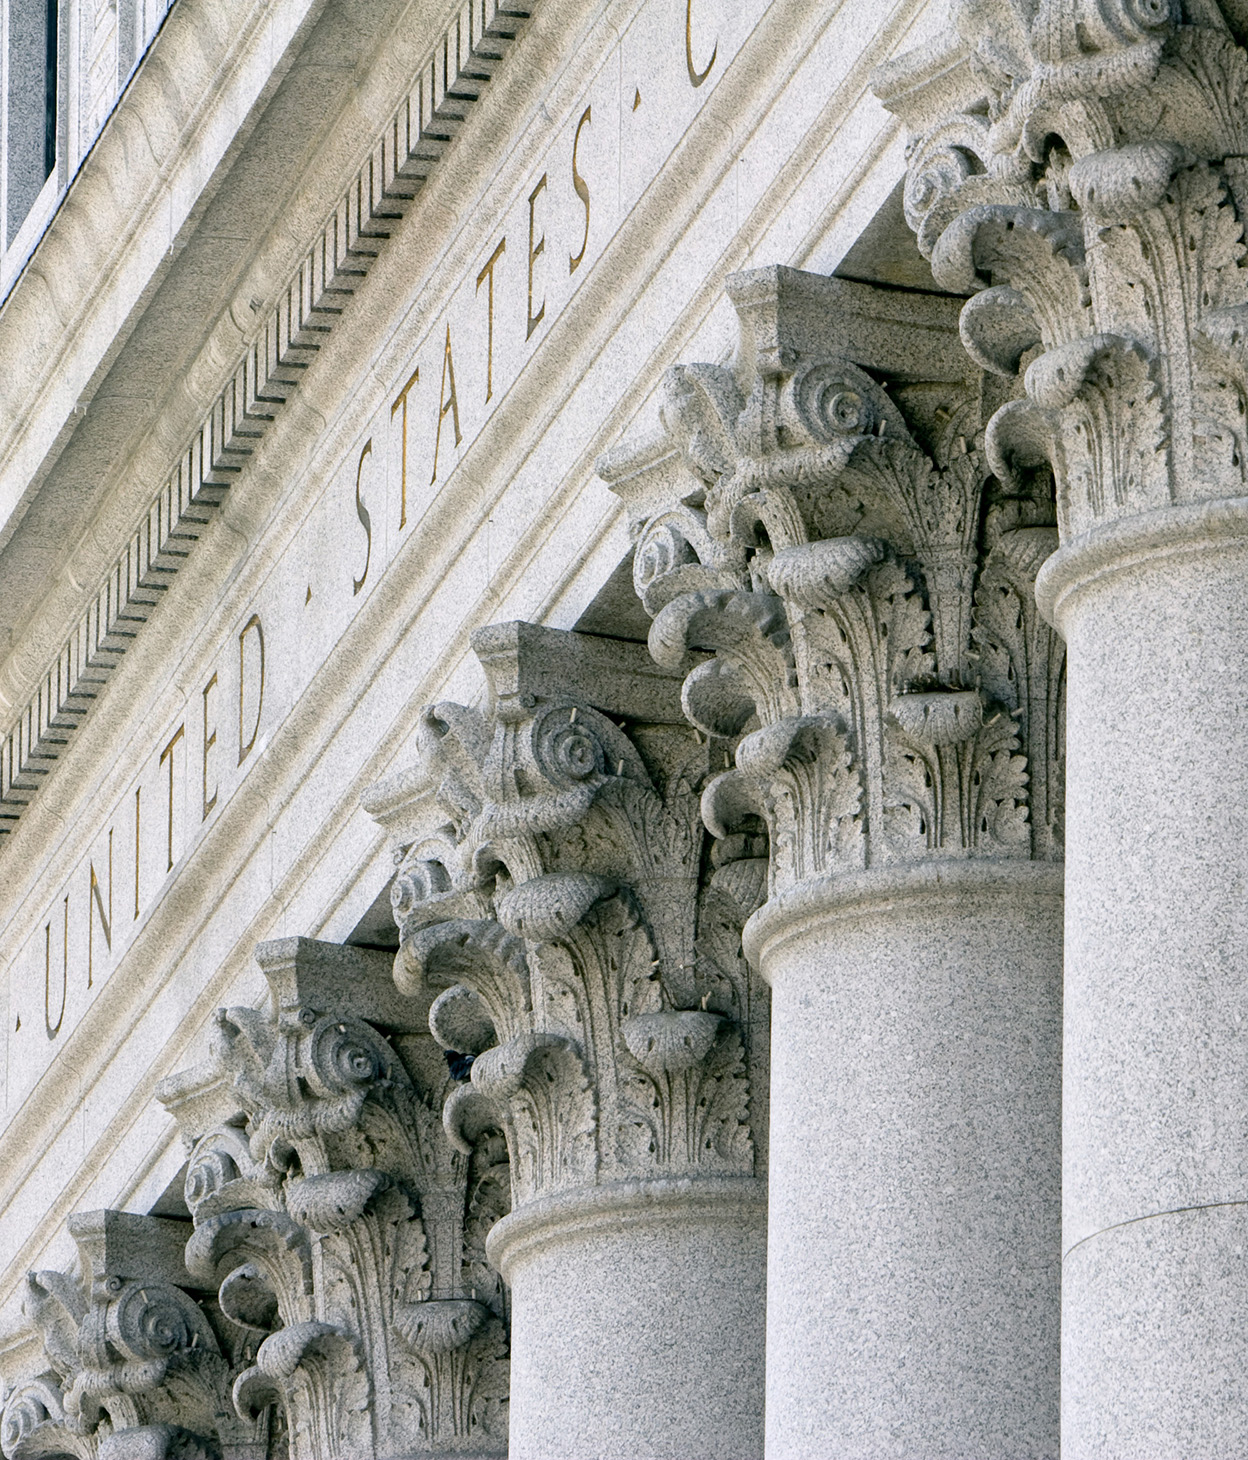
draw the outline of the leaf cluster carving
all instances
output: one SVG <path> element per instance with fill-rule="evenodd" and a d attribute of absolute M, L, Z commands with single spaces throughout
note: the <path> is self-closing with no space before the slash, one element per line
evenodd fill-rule
<path fill-rule="evenodd" d="M 716 419 L 716 452 L 694 461 L 667 408 L 668 443 L 690 472 L 639 531 L 634 578 L 652 618 L 650 653 L 664 667 L 688 669 L 690 654 L 711 655 L 688 671 L 681 702 L 691 722 L 710 736 L 737 739 L 734 767 L 714 779 L 703 800 L 704 821 L 718 838 L 766 836 L 770 895 L 805 879 L 929 857 L 1060 856 L 1060 707 L 1064 668 L 1061 645 L 1030 607 L 1011 611 L 987 585 L 1027 596 L 1044 555 L 999 553 L 1004 525 L 1043 532 L 1049 552 L 1057 543 L 1033 422 L 983 438 L 959 386 L 887 389 L 846 360 L 795 353 L 780 361 L 760 354 L 748 392 L 718 387 L 712 403 L 705 367 L 686 367 L 677 376 L 682 412 Z M 990 272 L 1016 232 L 1034 271 L 1033 301 L 1007 287 L 984 312 L 1014 328 L 996 339 L 994 359 L 1011 352 L 1014 369 L 1038 338 L 1035 314 L 1089 309 L 1083 244 L 1063 219 L 1050 228 L 1042 214 L 986 204 L 978 207 L 979 233 L 962 240 L 966 266 Z M 1152 446 L 1143 386 L 1124 431 Z M 814 381 L 829 399 L 817 426 L 792 403 L 809 396 Z M 950 158 L 959 187 L 984 177 Z"/>
<path fill-rule="evenodd" d="M 231 1382 L 249 1360 L 249 1344 L 227 1319 L 173 1284 L 162 1282 L 140 1282 L 107 1273 L 86 1285 L 60 1272 L 39 1272 L 27 1276 L 24 1315 L 41 1336 L 49 1370 L 13 1388 L 0 1415 L 0 1450 L 8 1460 L 67 1455 L 92 1460 L 151 1455 L 152 1460 L 237 1460 L 264 1453 L 270 1429 L 268 1415 L 237 1416 L 230 1402 Z"/>
<path fill-rule="evenodd" d="M 1221 7 L 1089 5 L 1086 0 L 1055 0 L 1029 27 L 1016 7 L 991 0 L 961 0 L 954 19 L 985 91 L 990 125 L 958 113 L 941 117 L 913 141 L 906 190 L 908 218 L 941 283 L 971 296 L 962 314 L 962 334 L 973 357 L 985 368 L 1020 380 L 1026 395 L 1004 406 L 990 429 L 1002 462 L 1049 463 L 1057 480 L 1058 524 L 1063 536 L 1075 536 L 1103 523 L 1168 505 L 1244 494 L 1247 408 L 1243 321 L 1248 295 L 1243 229 L 1248 55 L 1239 42 L 1238 15 Z M 905 57 L 880 74 L 877 84 L 887 104 L 904 115 L 923 91 Z M 965 166 L 949 165 L 950 138 L 961 138 Z M 1041 237 L 1054 243 L 1045 259 L 1036 250 Z"/>
<path fill-rule="evenodd" d="M 194 1278 L 216 1290 L 223 1313 L 256 1336 L 255 1358 L 234 1384 L 233 1410 L 252 1417 L 272 1406 L 280 1414 L 293 1460 L 369 1460 L 398 1453 L 505 1453 L 507 1429 L 507 1305 L 500 1285 L 470 1284 L 465 1245 L 472 1157 L 450 1144 L 439 1115 L 444 1085 L 420 1088 L 397 1046 L 363 1018 L 282 1003 L 274 1016 L 240 1008 L 219 1012 L 210 1062 L 160 1089 L 192 1143 L 185 1194 L 196 1225 L 185 1256 Z M 220 1121 L 221 1089 L 228 1089 L 236 1113 Z"/>
<path fill-rule="evenodd" d="M 430 1027 L 446 1047 L 473 1058 L 469 1080 L 446 1101 L 443 1123 L 461 1151 L 492 1129 L 504 1135 L 510 1158 L 511 1204 L 621 1178 L 753 1172 L 754 1154 L 747 1068 L 757 1019 L 739 946 L 742 915 L 726 896 L 704 912 L 702 867 L 707 841 L 699 817 L 699 783 L 707 778 L 710 745 L 690 756 L 688 731 L 648 740 L 645 759 L 623 728 L 586 704 L 534 698 L 519 706 L 496 691 L 490 715 L 439 705 L 424 714 L 417 766 L 369 793 L 375 807 L 405 804 L 405 815 L 429 830 L 401 847 L 394 905 L 402 942 L 395 968 L 400 987 L 414 996 L 444 990 L 433 1003 Z M 628 1040 L 637 1019 L 683 1018 L 688 1013 L 724 1026 L 687 1071 L 654 1073 L 636 1059 Z M 702 471 L 714 476 L 721 440 L 720 407 L 733 399 L 729 381 L 712 370 L 694 388 L 683 378 L 674 382 L 672 412 Z M 676 574 L 687 564 L 673 520 L 654 548 Z M 443 802 L 452 767 L 469 792 Z M 502 676 L 496 655 L 488 655 L 486 673 Z M 759 653 L 784 656 L 786 647 L 768 644 Z M 457 808 L 470 800 L 476 811 L 457 820 Z M 659 786 L 646 764 L 665 765 Z"/>

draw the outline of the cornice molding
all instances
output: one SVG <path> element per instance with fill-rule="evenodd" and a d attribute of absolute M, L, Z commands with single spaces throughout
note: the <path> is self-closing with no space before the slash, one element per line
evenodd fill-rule
<path fill-rule="evenodd" d="M 413 205 L 538 0 L 467 0 L 414 78 L 411 92 L 373 145 L 369 155 L 229 379 L 35 691 L 0 740 L 0 833 L 10 832 L 105 688 L 112 671 L 154 610 L 279 411 L 286 404 L 400 220 Z"/>

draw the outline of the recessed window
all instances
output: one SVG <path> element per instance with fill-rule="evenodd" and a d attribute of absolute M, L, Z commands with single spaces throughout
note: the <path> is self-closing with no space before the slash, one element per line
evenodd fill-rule
<path fill-rule="evenodd" d="M 7 42 L 7 178 L 6 241 L 12 239 L 29 213 L 56 164 L 57 118 L 58 16 L 57 0 L 11 0 L 8 11 Z"/>

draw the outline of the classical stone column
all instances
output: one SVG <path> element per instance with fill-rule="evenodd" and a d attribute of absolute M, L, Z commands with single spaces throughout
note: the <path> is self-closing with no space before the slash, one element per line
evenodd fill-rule
<path fill-rule="evenodd" d="M 211 1056 L 202 1067 L 164 1081 L 157 1095 L 178 1120 L 191 1150 L 184 1191 L 195 1225 L 185 1252 L 191 1278 L 214 1294 L 224 1323 L 250 1340 L 250 1359 L 233 1380 L 231 1410 L 246 1421 L 274 1414 L 280 1453 L 294 1460 L 391 1460 L 408 1455 L 500 1456 L 507 1451 L 507 1297 L 485 1260 L 484 1236 L 507 1207 L 506 1158 L 499 1141 L 449 1144 L 439 1118 L 441 1099 L 451 1080 L 443 1054 L 423 1028 L 428 1012 L 397 996 L 387 954 L 294 938 L 260 945 L 256 957 L 272 990 L 273 1013 L 241 1008 L 219 1011 Z"/>
<path fill-rule="evenodd" d="M 769 269 L 728 281 L 742 325 L 736 364 L 677 367 L 669 374 L 659 433 L 614 451 L 599 467 L 638 519 L 635 584 L 653 620 L 649 647 L 660 664 L 688 673 L 681 693 L 688 718 L 736 760 L 703 793 L 703 818 L 717 837 L 757 838 L 769 851 L 768 899 L 745 926 L 744 950 L 773 989 L 766 1450 L 771 1460 L 1057 1455 L 1062 649 L 1033 606 L 1034 572 L 1057 543 L 1045 484 L 995 479 L 982 442 L 982 412 L 993 391 L 957 346 L 957 302 Z"/>
<path fill-rule="evenodd" d="M 1029 28 L 1015 7 L 960 4 L 944 58 L 906 57 L 878 77 L 877 90 L 916 132 L 906 190 L 908 214 L 939 280 L 969 295 L 960 322 L 968 351 L 1017 393 L 989 422 L 988 452 L 1003 481 L 1053 472 L 1062 545 L 1038 575 L 1038 602 L 1066 640 L 1069 658 L 1069 787 L 1064 1094 L 1063 1457 L 1238 1455 L 1248 1446 L 1248 1332 L 1240 1317 L 1248 1301 L 1248 965 L 1243 954 L 1248 927 L 1248 486 L 1248 281 L 1243 234 L 1248 145 L 1243 12 L 1229 6 L 1056 2 Z M 938 95 L 936 72 L 961 80 Z"/>
<path fill-rule="evenodd" d="M 364 804 L 391 832 L 401 859 L 392 894 L 402 941 L 394 972 L 401 990 L 433 1002 L 429 1017 L 433 1035 L 472 1071 L 444 1106 L 445 1127 L 464 1150 L 490 1130 L 502 1131 L 510 1155 L 512 1210 L 488 1235 L 487 1256 L 510 1286 L 512 1305 L 511 1450 L 516 1460 L 731 1460 L 762 1455 L 765 1193 L 758 1175 L 765 1118 L 767 1002 L 740 955 L 740 923 L 758 901 L 764 869 L 743 839 L 710 847 L 697 812 L 713 749 L 682 722 L 676 680 L 657 671 L 643 646 L 513 624 L 478 631 L 472 642 L 491 686 L 487 712 L 442 703 L 423 714 L 414 766 L 372 789 Z"/>
<path fill-rule="evenodd" d="M 251 1361 L 258 1340 L 218 1312 L 183 1263 L 189 1223 L 111 1211 L 74 1213 L 68 1224 L 79 1250 L 81 1275 L 45 1271 L 27 1275 L 24 1314 L 41 1338 L 46 1370 L 11 1389 L 0 1417 L 0 1448 L 7 1460 L 60 1456 L 97 1460 L 266 1460 L 272 1435 L 271 1414 L 238 1415 L 231 1402 L 231 1385 Z"/>

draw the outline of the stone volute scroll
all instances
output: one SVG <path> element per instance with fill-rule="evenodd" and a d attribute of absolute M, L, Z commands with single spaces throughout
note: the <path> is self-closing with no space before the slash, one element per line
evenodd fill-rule
<path fill-rule="evenodd" d="M 472 1066 L 442 1112 L 452 1142 L 465 1150 L 484 1130 L 502 1131 L 510 1157 L 512 1211 L 488 1236 L 487 1253 L 512 1287 L 513 1456 L 761 1455 L 765 1102 L 768 998 L 740 955 L 740 925 L 761 897 L 765 870 L 749 837 L 707 838 L 699 817 L 699 796 L 722 752 L 683 723 L 678 681 L 655 667 L 642 645 L 514 623 L 478 630 L 472 642 L 490 685 L 486 710 L 439 703 L 421 714 L 412 766 L 369 790 L 364 805 L 391 833 L 399 863 L 391 895 L 402 942 L 394 969 L 398 989 L 430 1006 L 433 1036 Z"/>
<path fill-rule="evenodd" d="M 911 128 L 905 211 L 938 281 L 966 296 L 959 323 L 966 350 L 1012 392 L 987 424 L 986 449 L 1002 481 L 1047 468 L 1055 477 L 1061 545 L 1038 574 L 1038 603 L 1066 640 L 1070 667 L 1064 1161 L 1063 1454 L 1238 1453 L 1248 1444 L 1248 1409 L 1227 1399 L 1220 1375 L 1244 1372 L 1248 1340 L 1237 1316 L 1248 1297 L 1241 1258 L 1246 1232 L 1248 1059 L 1239 1031 L 1245 1003 L 1243 886 L 1248 875 L 1248 599 L 1248 248 L 1248 50 L 1243 7 L 1223 0 L 1048 0 L 1041 4 L 959 0 L 943 44 L 893 61 L 873 79 L 877 93 Z"/>
<path fill-rule="evenodd" d="M 769 268 L 729 278 L 740 343 L 732 363 L 672 366 L 663 384 L 658 425 L 601 458 L 598 471 L 629 508 L 636 538 L 634 586 L 652 620 L 648 647 L 658 663 L 681 676 L 684 714 L 733 760 L 703 791 L 702 817 L 717 838 L 749 837 L 768 854 L 768 899 L 745 926 L 744 949 L 774 989 L 767 1418 L 768 1456 L 1056 1452 L 1058 1131 L 1064 647 L 1034 606 L 1035 574 L 1058 544 L 1050 475 L 1042 469 L 999 470 L 984 424 L 1012 392 L 964 355 L 956 328 L 961 301 Z M 980 1316 L 974 1355 L 960 1343 L 969 1307 Z M 949 1102 L 968 1113 L 964 1134 L 949 1126 Z M 1017 1171 L 1018 1141 L 1035 1153 L 1025 1176 Z"/>
<path fill-rule="evenodd" d="M 238 1008 L 219 1011 L 209 1060 L 198 1068 L 165 1081 L 157 1094 L 179 1123 L 190 1150 L 184 1193 L 195 1227 L 186 1247 L 186 1263 L 195 1280 L 215 1292 L 222 1313 L 254 1338 L 253 1360 L 232 1382 L 231 1409 L 246 1420 L 273 1411 L 287 1438 L 289 1460 L 386 1460 L 395 1455 L 438 1454 L 480 1457 L 507 1453 L 508 1295 L 484 1259 L 484 1235 L 509 1206 L 506 1155 L 501 1140 L 449 1143 L 438 1112 L 450 1078 L 443 1055 L 392 985 L 389 954 L 294 938 L 260 945 L 256 956 L 272 993 L 272 1011 Z"/>
<path fill-rule="evenodd" d="M 600 461 L 600 471 L 633 510 L 636 527 L 635 587 L 654 620 L 649 645 L 657 663 L 686 674 L 681 697 L 690 721 L 711 736 L 740 737 L 735 766 L 711 784 L 703 802 L 708 825 L 721 835 L 756 820 L 770 833 L 772 897 L 814 877 L 948 858 L 1061 860 L 1063 645 L 1035 612 L 1034 574 L 1058 543 L 1047 474 L 996 476 L 984 443 L 982 412 L 993 385 L 957 358 L 956 301 L 921 295 L 912 307 L 930 355 L 943 346 L 943 357 L 899 370 L 909 332 L 901 321 L 871 317 L 882 290 L 775 269 L 733 277 L 728 289 L 741 318 L 743 360 L 736 366 L 675 366 L 665 379 L 661 427 L 654 437 L 622 445 Z M 864 369 L 852 356 L 896 358 L 891 374 Z M 844 315 L 819 338 L 819 315 Z M 690 650 L 711 653 L 690 669 Z"/>
<path fill-rule="evenodd" d="M 68 1226 L 80 1252 L 77 1272 L 33 1272 L 26 1278 L 24 1316 L 41 1337 L 45 1371 L 12 1388 L 0 1416 L 0 1448 L 7 1460 L 33 1460 L 37 1457 L 72 1457 L 76 1460 L 264 1460 L 284 1452 L 271 1412 L 240 1416 L 231 1402 L 231 1385 L 254 1360 L 259 1337 L 226 1316 L 183 1265 L 188 1223 L 111 1211 L 75 1213 Z"/>

